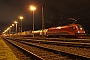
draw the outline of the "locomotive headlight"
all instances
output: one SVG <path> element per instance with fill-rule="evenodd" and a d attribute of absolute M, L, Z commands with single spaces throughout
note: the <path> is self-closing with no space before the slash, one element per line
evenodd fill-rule
<path fill-rule="evenodd" d="M 82 28 L 79 29 L 82 30 Z"/>
<path fill-rule="evenodd" d="M 85 31 L 84 32 L 85 34 Z"/>
<path fill-rule="evenodd" d="M 80 33 L 80 31 L 77 32 Z"/>

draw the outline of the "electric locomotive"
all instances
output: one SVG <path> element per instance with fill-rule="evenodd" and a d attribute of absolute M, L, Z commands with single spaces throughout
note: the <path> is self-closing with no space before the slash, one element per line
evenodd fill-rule
<path fill-rule="evenodd" d="M 80 24 L 73 24 L 75 23 L 64 26 L 53 27 L 49 28 L 46 34 L 47 37 L 58 37 L 62 36 L 69 37 L 73 37 L 82 38 L 82 37 L 85 33 L 84 29 L 83 28 Z"/>

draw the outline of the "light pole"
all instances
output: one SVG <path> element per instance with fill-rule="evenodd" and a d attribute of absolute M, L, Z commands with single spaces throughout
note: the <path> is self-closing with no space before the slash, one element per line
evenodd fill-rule
<path fill-rule="evenodd" d="M 16 34 L 17 32 L 17 23 L 19 22 L 15 21 L 14 23 L 16 24 Z"/>
<path fill-rule="evenodd" d="M 14 24 L 12 24 L 12 35 L 14 32 Z"/>
<path fill-rule="evenodd" d="M 20 15 L 21 23 L 21 34 L 22 32 L 22 21 L 23 17 L 21 16 Z"/>
<path fill-rule="evenodd" d="M 30 10 L 32 10 L 33 12 L 33 36 L 34 38 L 34 10 L 36 10 L 36 7 L 34 6 L 30 6 Z"/>
<path fill-rule="evenodd" d="M 12 26 L 10 26 L 9 33 L 11 34 L 12 33 L 11 30 Z"/>
<path fill-rule="evenodd" d="M 44 37 L 44 17 L 43 6 L 42 7 L 42 37 Z"/>

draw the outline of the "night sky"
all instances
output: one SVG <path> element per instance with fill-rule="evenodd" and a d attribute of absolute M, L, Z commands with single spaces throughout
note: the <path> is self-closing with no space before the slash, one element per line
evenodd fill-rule
<path fill-rule="evenodd" d="M 21 14 L 24 18 L 22 22 L 23 31 L 30 30 L 32 30 L 32 11 L 29 10 L 29 6 L 31 5 L 35 5 L 36 6 L 36 10 L 34 12 L 35 16 L 34 14 L 35 22 L 35 30 L 38 30 L 42 28 L 41 26 L 42 18 L 41 9 L 43 5 L 44 11 L 44 16 L 45 24 L 45 28 L 53 27 L 54 26 L 58 26 L 65 25 L 69 24 L 73 22 L 74 21 L 69 19 L 72 18 L 73 18 L 77 20 L 77 22 L 75 23 L 81 24 L 88 33 L 90 33 L 89 30 L 90 32 L 90 26 L 89 28 L 90 24 L 90 0 L 0 0 L 0 31 L 1 33 L 8 27 L 13 23 L 15 22 L 13 21 L 18 21 L 18 28 L 20 25 L 20 21 L 19 16 L 21 16 Z"/>

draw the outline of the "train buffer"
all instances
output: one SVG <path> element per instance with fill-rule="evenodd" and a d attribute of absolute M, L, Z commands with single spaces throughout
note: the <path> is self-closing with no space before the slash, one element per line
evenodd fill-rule
<path fill-rule="evenodd" d="M 1 37 L 0 38 L 0 60 L 18 60 L 18 59 L 14 54 L 7 44 L 5 43 Z"/>

